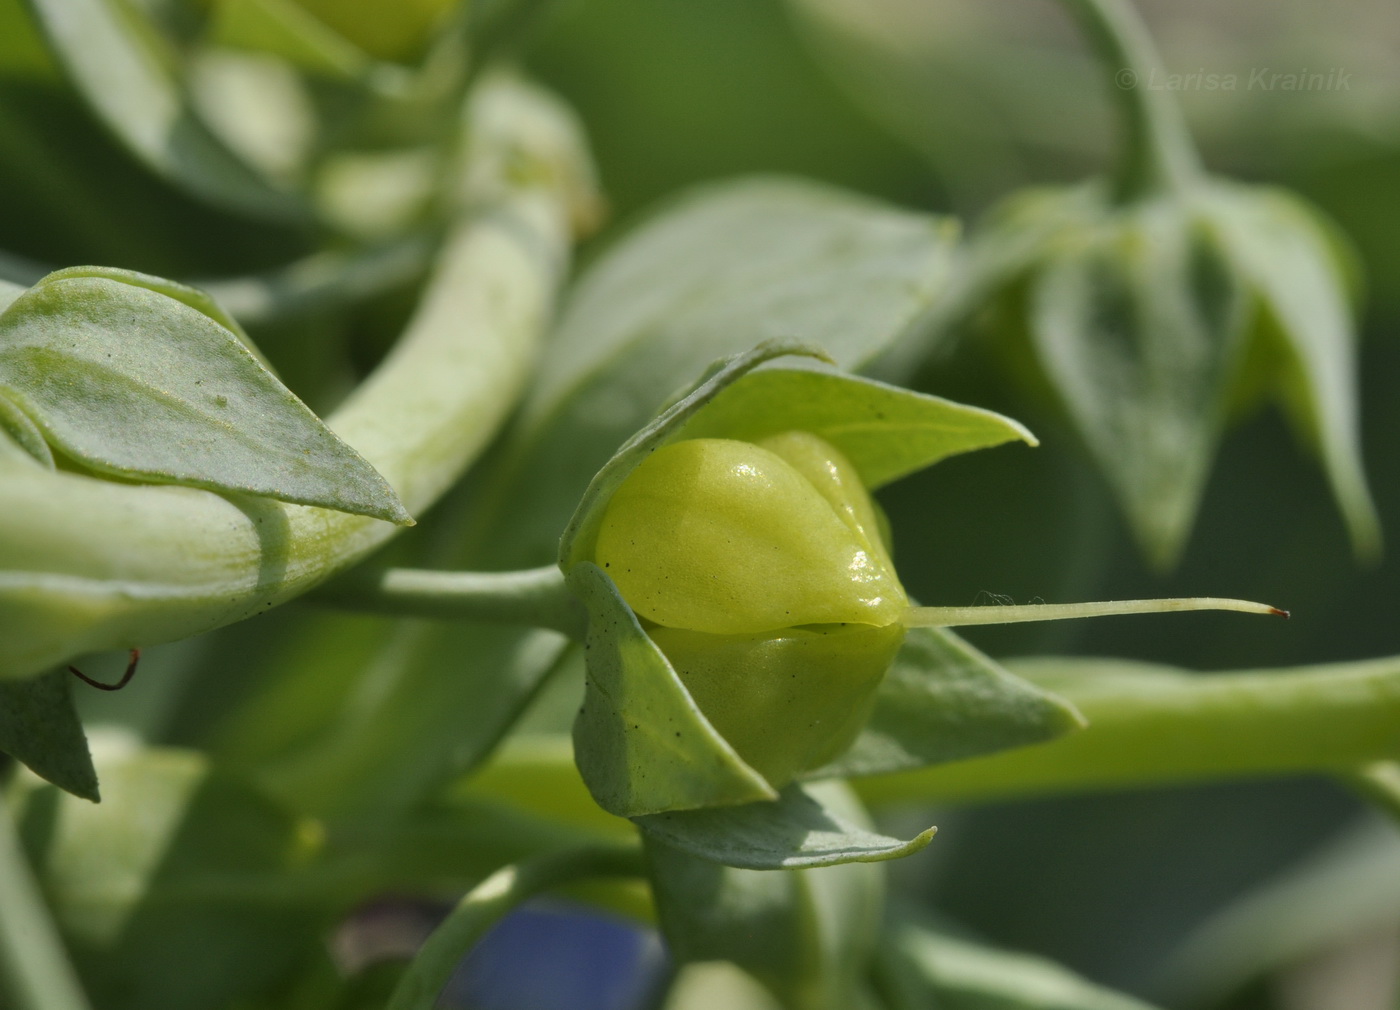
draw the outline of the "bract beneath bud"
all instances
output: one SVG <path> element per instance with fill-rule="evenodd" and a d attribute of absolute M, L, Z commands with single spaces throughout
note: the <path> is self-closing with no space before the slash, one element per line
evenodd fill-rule
<path fill-rule="evenodd" d="M 599 529 L 595 557 L 639 616 L 666 627 L 729 635 L 774 631 L 799 625 L 852 623 L 882 627 L 896 623 L 908 602 L 878 535 L 874 509 L 852 466 L 834 448 L 811 434 L 792 433 L 767 440 L 770 447 L 728 439 L 695 439 L 664 445 L 637 467 L 612 495 Z"/>

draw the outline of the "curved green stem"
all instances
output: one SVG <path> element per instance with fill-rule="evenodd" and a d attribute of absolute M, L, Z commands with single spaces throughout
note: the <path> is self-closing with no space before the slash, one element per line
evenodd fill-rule
<path fill-rule="evenodd" d="M 301 594 L 365 556 L 398 530 L 387 522 L 262 498 L 225 496 L 185 487 L 127 484 L 15 462 L 0 477 L 0 641 L 0 676 L 26 676 L 82 652 L 156 644 L 234 623 Z M 485 164 L 484 207 L 454 228 L 443 245 L 416 313 L 395 348 L 327 423 L 386 477 L 411 513 L 429 507 L 479 454 L 509 412 L 531 371 L 569 252 L 571 206 L 583 157 L 565 113 L 541 98 L 514 96 L 510 131 L 498 128 L 475 154 Z M 520 164 L 541 162 L 540 170 L 517 179 Z M 501 179 L 491 167 L 517 173 Z"/>
<path fill-rule="evenodd" d="M 26 861 L 16 829 L 4 797 L 0 795 L 0 991 L 8 996 L 16 1010 L 85 1010 L 89 1005 Z"/>
<path fill-rule="evenodd" d="M 969 802 L 1070 792 L 1249 777 L 1317 773 L 1341 776 L 1400 754 L 1400 657 L 1299 669 L 1204 675 L 1114 660 L 1038 661 L 1011 668 L 1072 702 L 1088 720 L 1088 728 L 1043 744 L 980 758 L 860 780 L 854 784 L 863 798 L 875 804 L 908 801 Z"/>
<path fill-rule="evenodd" d="M 1120 115 L 1124 135 L 1120 159 L 1113 178 L 1115 202 L 1126 203 L 1152 195 L 1184 188 L 1201 174 L 1200 162 L 1176 97 L 1156 80 L 1163 63 L 1142 20 L 1127 0 L 1064 0 L 1065 6 L 1077 20 L 1106 75 Z"/>
<path fill-rule="evenodd" d="M 409 616 L 443 618 L 525 625 L 557 630 L 580 642 L 586 630 L 587 614 L 566 585 L 558 566 L 550 565 L 535 569 L 485 573 L 396 568 L 353 574 L 319 589 L 314 598 L 343 608 Z"/>
<path fill-rule="evenodd" d="M 428 939 L 390 996 L 387 1010 L 430 1010 L 463 955 L 502 917 L 524 901 L 540 893 L 580 879 L 605 876 L 640 876 L 645 873 L 641 847 L 591 845 L 543 856 L 501 868 L 466 895 Z"/>

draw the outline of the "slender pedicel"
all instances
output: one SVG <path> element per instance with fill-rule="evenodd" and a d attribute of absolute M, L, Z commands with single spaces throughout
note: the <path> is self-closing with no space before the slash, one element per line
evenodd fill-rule
<path fill-rule="evenodd" d="M 996 605 L 964 607 L 910 607 L 900 621 L 907 627 L 947 627 L 1011 623 L 1120 615 L 1215 610 L 1289 617 L 1288 611 L 1256 602 L 1224 598 L 1201 597 L 1093 602 L 1068 604 Z"/>

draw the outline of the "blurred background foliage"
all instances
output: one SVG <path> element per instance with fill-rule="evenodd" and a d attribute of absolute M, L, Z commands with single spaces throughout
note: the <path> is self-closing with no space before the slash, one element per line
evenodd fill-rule
<path fill-rule="evenodd" d="M 1014 188 L 1099 174 L 1112 156 L 1116 125 L 1099 71 L 1061 8 L 1048 3 L 890 0 L 708 0 L 698 3 L 564 2 L 525 57 L 531 68 L 570 97 L 588 125 L 614 212 L 621 220 L 679 186 L 727 172 L 794 172 L 975 222 L 988 205 Z M 1400 644 L 1391 610 L 1400 594 L 1400 566 L 1392 550 L 1375 565 L 1358 564 L 1313 461 L 1295 447 L 1278 412 L 1267 407 L 1242 418 L 1225 438 L 1180 566 L 1158 575 L 1143 561 L 1105 486 L 1053 413 L 1009 388 L 989 353 L 971 341 L 924 364 L 916 388 L 1006 412 L 1028 424 L 1043 440 L 1039 448 L 967 455 L 883 491 L 905 584 L 922 600 L 965 605 L 998 593 L 1022 601 L 1216 593 L 1269 600 L 1294 612 L 1287 627 L 1203 615 L 1188 628 L 1143 618 L 967 630 L 966 636 L 997 657 L 1049 653 L 1144 657 L 1198 669 L 1257 667 L 1392 654 Z M 1400 908 L 1343 927 L 1321 945 L 1371 950 L 1342 971 L 1358 989 L 1307 988 L 1333 964 L 1314 953 L 1266 982 L 1248 971 L 1213 989 L 1170 978 L 1169 953 L 1225 906 L 1285 875 L 1313 850 L 1369 817 L 1339 784 L 1302 781 L 1029 802 L 939 814 L 940 837 L 926 855 L 891 868 L 937 907 L 995 940 L 1044 953 L 1131 993 L 1241 1007 L 1384 1007 L 1400 973 L 1395 941 Z M 1366 279 L 1360 317 L 1362 426 L 1366 464 L 1390 546 L 1400 537 L 1400 342 L 1400 9 L 1377 0 L 1332 5 L 1142 3 L 1163 55 L 1161 73 L 1238 75 L 1236 91 L 1186 87 L 1178 94 L 1208 169 L 1234 178 L 1280 184 L 1305 196 L 1335 219 L 1358 250 Z M 1344 88 L 1306 93 L 1248 87 L 1257 69 L 1348 74 Z M 1321 910 L 1296 907 L 1278 918 L 1310 918 Z"/>
<path fill-rule="evenodd" d="M 1318 4 L 1155 2 L 1142 4 L 1169 73 L 1237 74 L 1236 91 L 1187 86 L 1179 95 L 1206 165 L 1218 174 L 1290 187 L 1330 214 L 1354 244 L 1363 269 L 1361 397 L 1365 462 L 1391 551 L 1375 564 L 1358 564 L 1315 462 L 1296 448 L 1276 410 L 1262 407 L 1239 419 L 1225 437 L 1181 563 L 1165 574 L 1146 565 L 1101 478 L 1054 411 L 1007 382 L 994 354 L 976 341 L 942 344 L 914 376 L 913 387 L 1004 412 L 1028 424 L 1042 446 L 960 457 L 882 492 L 905 585 L 923 602 L 959 605 L 1005 595 L 1019 602 L 1205 594 L 1266 600 L 1293 611 L 1288 625 L 1218 615 L 973 629 L 966 636 L 997 658 L 1044 654 L 1127 656 L 1211 671 L 1400 654 L 1393 607 L 1400 596 L 1400 457 L 1393 450 L 1400 410 L 1400 8 L 1387 0 Z M 746 173 L 801 174 L 917 209 L 956 214 L 972 227 L 990 204 L 1018 187 L 1100 174 L 1113 154 L 1116 126 L 1100 74 L 1059 6 L 1035 0 L 560 0 L 490 37 L 578 110 L 596 155 L 609 216 L 581 253 L 585 263 L 657 202 L 694 183 Z M 1224 785 L 934 811 L 885 811 L 892 823 L 940 823 L 940 838 L 920 856 L 893 865 L 894 892 L 924 903 L 990 940 L 1055 958 L 1097 980 L 1163 1004 L 1242 1010 L 1381 1010 L 1400 997 L 1400 910 L 1393 834 L 1374 830 L 1364 806 L 1339 784 L 1323 780 Z M 401 180 L 402 205 L 338 222 L 341 238 L 294 216 L 255 218 L 184 193 L 109 137 L 31 37 L 22 0 L 0 0 L 0 166 L 2 275 L 27 281 L 48 267 L 91 261 L 199 281 L 273 269 L 316 252 L 387 236 L 399 240 L 432 215 L 414 208 L 413 157 L 370 158 L 391 146 L 373 115 L 359 115 L 331 85 L 307 100 L 344 111 L 335 121 L 366 159 L 340 171 Z M 238 633 L 168 646 L 150 654 L 144 693 L 82 697 L 89 723 L 116 723 L 152 741 L 195 742 L 307 612 L 293 605 Z M 408 250 L 405 267 L 362 297 L 354 314 L 296 311 L 248 327 L 293 387 L 320 411 L 335 403 L 353 378 L 339 351 L 361 369 L 376 359 L 408 310 L 420 275 Z M 244 145 L 291 184 L 317 160 L 289 105 L 281 123 Z M 1258 67 L 1344 74 L 1346 87 L 1301 94 L 1247 86 Z M 422 55 L 422 39 L 370 29 L 361 43 L 389 65 Z M 180 35 L 209 13 L 162 0 L 139 0 Z M 405 5 L 427 25 L 444 16 L 430 1 Z M 350 5 L 307 3 L 330 23 Z M 332 666 L 338 653 L 326 641 L 308 651 Z M 240 72 L 209 63 L 203 80 Z"/>

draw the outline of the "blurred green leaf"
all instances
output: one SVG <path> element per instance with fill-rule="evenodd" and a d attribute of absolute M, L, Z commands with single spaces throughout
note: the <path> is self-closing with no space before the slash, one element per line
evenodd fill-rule
<path fill-rule="evenodd" d="M 276 980 L 314 944 L 327 914 L 324 900 L 299 885 L 298 874 L 314 857 L 321 843 L 318 825 L 291 816 L 248 788 L 211 771 L 199 754 L 175 751 L 134 751 L 99 761 L 105 794 L 103 804 L 93 805 L 44 786 L 21 783 L 16 812 L 25 846 L 76 960 L 84 985 L 110 1010 L 194 1010 L 228 1006 L 230 1001 L 251 997 Z"/>
<path fill-rule="evenodd" d="M 318 19 L 305 7 L 289 0 L 222 0 L 217 4 L 208 39 L 215 44 L 269 53 L 285 59 L 300 69 L 329 76 L 353 79 L 366 71 L 371 62 L 365 53 Z"/>
<path fill-rule="evenodd" d="M 665 657 L 637 623 L 637 619 L 602 570 L 586 560 L 570 568 L 569 584 L 589 611 L 586 693 L 574 729 L 576 762 L 590 791 L 605 810 L 620 816 L 637 816 L 660 811 L 773 799 L 774 792 L 757 772 L 747 766 L 702 715 Z"/>
<path fill-rule="evenodd" d="M 906 919 L 888 929 L 880 957 L 881 987 L 897 996 L 892 1002 L 903 1010 L 1153 1010 L 1148 1004 L 1090 982 L 1048 959 L 992 947 Z"/>
<path fill-rule="evenodd" d="M 168 295 L 157 284 L 116 272 L 53 274 L 13 302 L 0 317 L 0 388 L 40 428 L 58 451 L 99 473 L 271 497 L 404 523 L 411 521 L 392 489 L 377 472 L 318 419 L 258 361 L 234 333 L 209 316 L 195 293 Z"/>
<path fill-rule="evenodd" d="M 44 779 L 73 795 L 94 802 L 100 801 L 97 778 L 83 728 L 74 706 L 71 694 L 71 674 L 61 669 L 26 680 L 0 680 L 0 751 L 11 755 Z"/>
<path fill-rule="evenodd" d="M 1302 441 L 1320 456 L 1358 556 L 1374 557 L 1380 546 L 1380 523 L 1369 491 L 1361 457 L 1356 367 L 1357 343 L 1347 299 L 1349 264 L 1341 260 L 1336 229 L 1320 219 L 1319 212 L 1285 190 L 1216 182 L 1207 188 L 1205 199 L 1221 242 L 1249 286 L 1260 316 L 1252 338 L 1264 345 L 1263 355 L 1277 362 L 1279 394 Z"/>
<path fill-rule="evenodd" d="M 1147 554 L 1162 567 L 1174 562 L 1192 525 L 1224 419 L 1227 397 L 1242 347 L 1243 291 L 1223 257 L 1174 198 L 1129 207 L 1100 222 L 1083 222 L 1077 233 L 1064 234 L 1033 282 L 1029 312 L 1029 334 L 1048 379 L 1128 514 Z"/>
<path fill-rule="evenodd" d="M 1085 720 L 1071 704 L 1013 675 L 949 631 L 916 628 L 908 633 L 904 644 L 880 688 L 870 721 L 850 749 L 831 763 L 807 774 L 811 778 L 872 775 L 962 759 L 1042 742 L 1082 728 Z"/>
<path fill-rule="evenodd" d="M 277 190 L 229 150 L 192 111 L 178 80 L 178 55 L 139 8 L 111 0 L 27 0 L 58 62 L 93 110 L 129 150 L 160 175 L 211 202 L 262 217 L 285 219 L 305 216 L 305 209 L 292 197 Z"/>
<path fill-rule="evenodd" d="M 822 802 L 832 787 L 793 785 L 785 788 L 776 800 L 699 810 L 658 813 L 634 819 L 645 835 L 693 856 L 729 866 L 758 870 L 795 869 L 900 858 L 917 852 L 931 841 L 936 829 L 931 828 L 906 841 L 875 833 L 848 820 Z"/>
<path fill-rule="evenodd" d="M 751 870 L 734 868 L 696 857 L 647 834 L 646 844 L 659 920 L 673 955 L 682 963 L 729 960 L 762 982 L 790 1010 L 868 1006 L 864 978 L 878 938 L 884 895 L 883 867 L 860 863 L 795 870 Z M 844 786 L 834 783 L 821 787 L 823 799 L 837 815 L 864 828 L 865 816 Z"/>
<path fill-rule="evenodd" d="M 1187 937 L 1167 962 L 1162 976 L 1174 1002 L 1202 1005 L 1223 999 L 1252 978 L 1360 936 L 1368 929 L 1393 929 L 1400 900 L 1400 841 L 1392 823 L 1368 819 L 1340 833 L 1328 844 L 1293 867 L 1221 908 Z"/>

